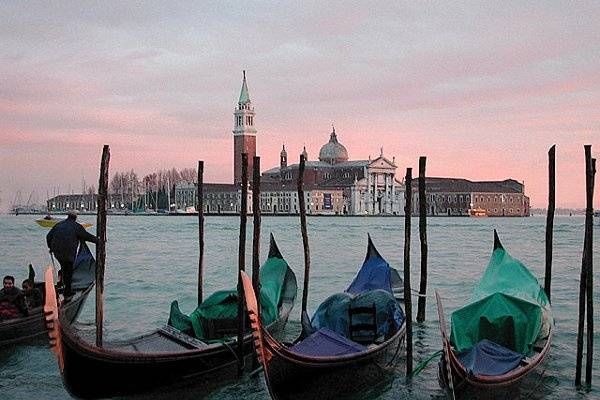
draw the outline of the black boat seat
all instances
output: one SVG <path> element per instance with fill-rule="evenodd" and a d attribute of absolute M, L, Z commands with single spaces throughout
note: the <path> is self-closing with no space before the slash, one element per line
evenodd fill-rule
<path fill-rule="evenodd" d="M 186 334 L 169 325 L 166 325 L 158 329 L 163 336 L 165 336 L 191 348 L 196 348 L 201 349 L 206 347 L 209 345 L 204 342 Z"/>
<path fill-rule="evenodd" d="M 376 304 L 373 304 L 369 307 L 350 307 L 348 311 L 349 313 L 349 339 L 360 344 L 370 344 L 375 342 L 378 336 L 377 333 Z M 369 315 L 371 323 L 365 322 L 357 323 L 355 317 L 358 315 Z M 362 318 L 360 319 L 363 321 L 366 319 Z"/>

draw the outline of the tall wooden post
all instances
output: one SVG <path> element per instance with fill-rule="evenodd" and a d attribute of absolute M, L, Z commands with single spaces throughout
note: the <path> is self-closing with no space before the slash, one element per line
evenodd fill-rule
<path fill-rule="evenodd" d="M 261 288 L 259 276 L 260 266 L 260 232 L 261 224 L 260 193 L 260 157 L 254 155 L 253 160 L 252 200 L 253 222 L 253 242 L 252 265 L 252 279 L 253 289 L 256 295 L 258 317 L 260 318 L 261 313 L 260 292 Z M 252 369 L 255 370 L 260 365 L 257 359 L 253 357 L 253 362 Z"/>
<path fill-rule="evenodd" d="M 587 338 L 586 361 L 586 373 L 585 382 L 588 387 L 591 386 L 592 380 L 593 348 L 594 335 L 593 286 L 593 198 L 595 185 L 596 159 L 592 159 L 590 168 L 587 172 L 586 187 L 586 227 L 589 233 L 586 237 L 588 243 L 587 248 L 587 265 L 586 290 L 587 308 L 586 312 L 587 316 Z"/>
<path fill-rule="evenodd" d="M 304 263 L 305 267 L 304 272 L 304 280 L 303 284 L 301 318 L 305 318 L 307 311 L 307 301 L 309 285 L 310 267 L 310 253 L 307 233 L 306 212 L 306 207 L 303 186 L 303 182 L 305 167 L 305 160 L 304 155 L 300 155 L 299 172 L 297 183 L 297 192 L 299 204 L 301 231 L 304 253 Z"/>
<path fill-rule="evenodd" d="M 427 280 L 427 260 L 428 256 L 427 233 L 427 205 L 425 181 L 426 173 L 426 157 L 422 156 L 419 160 L 419 178 L 418 182 L 419 186 L 419 225 L 420 241 L 421 263 L 421 269 L 419 295 L 417 317 L 416 315 L 417 322 L 423 322 L 425 319 Z"/>
<path fill-rule="evenodd" d="M 97 222 L 96 224 L 98 241 L 96 245 L 96 346 L 102 347 L 103 341 L 103 303 L 104 281 L 104 276 L 106 256 L 106 232 L 107 210 L 107 198 L 109 177 L 108 172 L 109 168 L 110 154 L 109 145 L 104 145 L 101 161 L 97 201 Z"/>
<path fill-rule="evenodd" d="M 576 361 L 576 371 L 575 384 L 580 386 L 581 382 L 583 351 L 583 340 L 585 324 L 586 302 L 586 298 L 587 294 L 592 292 L 591 288 L 587 288 L 588 282 L 593 281 L 589 276 L 592 268 L 593 207 L 594 165 L 591 155 L 591 145 L 584 145 L 585 156 L 586 186 L 586 212 L 584 242 L 580 280 L 579 305 L 578 327 Z M 590 344 L 590 325 L 588 324 L 588 357 L 590 356 L 589 346 Z M 588 366 L 592 367 L 589 357 L 586 363 L 586 384 L 588 380 L 587 371 Z M 593 304 L 593 298 L 588 299 L 588 311 L 593 310 L 593 305 L 589 306 L 590 300 Z M 593 327 L 593 314 L 588 316 L 588 321 L 592 320 L 592 329 Z M 592 334 L 592 345 L 593 343 L 593 332 Z M 589 379 L 591 383 L 591 375 Z"/>
<path fill-rule="evenodd" d="M 546 224 L 546 239 L 545 248 L 546 252 L 545 267 L 545 275 L 544 286 L 546 294 L 549 300 L 551 299 L 551 281 L 552 261 L 553 251 L 552 253 L 553 241 L 553 229 L 555 209 L 555 144 L 549 150 L 548 154 L 549 160 L 548 175 L 548 204 Z"/>
<path fill-rule="evenodd" d="M 252 266 L 252 278 L 253 286 L 256 296 L 258 307 L 259 317 L 260 315 L 260 283 L 259 279 L 260 261 L 260 244 L 261 220 L 260 197 L 260 178 L 260 157 L 254 155 L 253 160 L 253 173 L 252 190 L 253 200 L 252 204 L 253 216 L 253 243 Z"/>
<path fill-rule="evenodd" d="M 199 307 L 203 300 L 203 281 L 204 259 L 204 218 L 203 195 L 203 176 L 204 162 L 199 160 L 198 165 L 198 174 L 197 181 L 198 186 L 197 191 L 197 206 L 199 227 L 198 225 L 199 233 L 199 249 L 198 272 L 197 303 Z"/>
<path fill-rule="evenodd" d="M 244 366 L 244 323 L 245 319 L 244 306 L 244 300 L 243 285 L 240 272 L 245 270 L 245 257 L 246 235 L 247 213 L 248 176 L 248 157 L 246 152 L 241 154 L 242 160 L 241 202 L 240 215 L 240 229 L 239 238 L 238 261 L 238 285 L 237 289 L 238 295 L 238 333 L 237 337 L 238 347 L 238 375 L 242 374 Z"/>
<path fill-rule="evenodd" d="M 412 202 L 412 168 L 407 168 L 405 182 L 405 194 L 406 198 L 405 211 L 405 229 L 404 252 L 404 297 L 406 325 L 406 373 L 407 377 L 411 375 L 413 367 L 413 363 L 412 354 L 413 350 L 412 341 L 412 304 L 411 295 L 410 272 L 410 248 L 411 226 Z"/>

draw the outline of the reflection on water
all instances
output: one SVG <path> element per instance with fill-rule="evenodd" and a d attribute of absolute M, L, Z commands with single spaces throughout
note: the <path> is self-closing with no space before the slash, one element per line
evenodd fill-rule
<path fill-rule="evenodd" d="M 196 218 L 155 216 L 143 217 L 110 216 L 108 223 L 108 252 L 105 291 L 105 340 L 127 338 L 153 329 L 167 321 L 170 301 L 178 298 L 183 312 L 192 312 L 196 299 L 196 278 L 198 250 Z M 432 218 L 428 219 L 429 273 L 429 295 L 436 287 L 442 296 L 447 315 L 467 301 L 490 256 L 492 245 L 492 229 L 496 228 L 504 245 L 513 256 L 523 261 L 542 282 L 544 270 L 545 219 L 538 217 L 525 218 Z M 541 399 L 600 398 L 600 362 L 594 365 L 594 389 L 586 395 L 578 394 L 573 387 L 575 359 L 578 293 L 583 237 L 584 219 L 580 217 L 556 217 L 555 222 L 554 265 L 552 295 L 556 326 L 552 352 L 543 370 L 530 377 L 519 393 L 511 393 L 510 397 Z M 402 269 L 404 230 L 402 218 L 374 218 L 352 217 L 324 218 L 308 218 L 312 266 L 308 307 L 311 312 L 330 294 L 345 289 L 364 259 L 367 232 L 371 233 L 378 250 L 394 267 Z M 41 395 L 57 399 L 69 397 L 63 388 L 55 361 L 46 347 L 18 347 L 0 351 L 0 388 L 4 399 L 19 399 Z M 38 278 L 50 261 L 44 239 L 47 231 L 34 223 L 35 216 L 0 216 L 0 275 L 13 274 L 18 280 L 26 277 L 28 263 L 34 263 Z M 205 247 L 205 294 L 218 289 L 235 287 L 237 276 L 238 219 L 233 217 L 207 217 Z M 437 382 L 437 359 L 407 385 L 402 370 L 394 380 L 356 395 L 359 399 L 442 399 L 446 397 Z M 273 232 L 283 255 L 297 274 L 299 287 L 302 287 L 303 253 L 298 217 L 263 217 L 261 251 L 264 260 L 268 250 L 268 233 Z M 415 366 L 441 348 L 434 298 L 428 296 L 426 322 L 414 325 Z M 269 397 L 262 378 L 259 374 L 215 390 L 208 399 L 263 399 Z M 418 288 L 419 274 L 418 224 L 414 220 L 412 235 L 412 286 Z M 295 338 L 299 331 L 300 295 L 285 333 L 289 339 Z M 93 295 L 79 318 L 84 323 L 94 323 Z M 600 261 L 600 228 L 595 226 L 595 259 Z M 596 299 L 600 298 L 600 268 L 595 267 Z M 251 224 L 248 230 L 247 266 L 251 265 Z M 184 390 L 177 397 L 199 397 Z M 93 217 L 81 216 L 82 222 L 95 222 Z M 595 354 L 600 354 L 600 338 L 595 343 Z M 596 327 L 600 332 L 600 319 L 596 311 Z M 416 296 L 412 306 L 416 313 Z"/>

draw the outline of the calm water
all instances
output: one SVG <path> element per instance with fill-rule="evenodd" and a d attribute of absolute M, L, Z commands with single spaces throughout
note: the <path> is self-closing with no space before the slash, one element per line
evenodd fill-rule
<path fill-rule="evenodd" d="M 105 293 L 105 340 L 127 338 L 158 327 L 167 320 L 170 301 L 178 299 L 184 312 L 191 312 L 196 299 L 197 241 L 197 219 L 186 217 L 115 217 L 108 220 L 108 250 Z M 443 297 L 447 315 L 467 301 L 474 285 L 488 261 L 492 245 L 492 228 L 498 229 L 502 242 L 512 255 L 524 262 L 543 282 L 545 217 L 533 217 L 524 219 L 429 218 L 429 295 L 437 288 Z M 519 397 L 542 399 L 600 398 L 600 334 L 595 335 L 594 387 L 590 393 L 578 393 L 573 386 L 575 355 L 578 293 L 584 226 L 583 217 L 557 217 L 555 223 L 554 268 L 552 291 L 556 328 L 551 356 L 544 372 L 534 377 Z M 366 251 L 366 233 L 370 232 L 379 251 L 394 267 L 402 269 L 404 230 L 402 218 L 313 218 L 308 219 L 312 262 L 309 299 L 309 313 L 330 294 L 345 289 L 360 266 Z M 55 359 L 46 347 L 19 347 L 0 351 L 0 389 L 2 399 L 18 399 L 28 397 L 69 398 L 62 385 Z M 39 278 L 50 261 L 45 244 L 46 229 L 36 226 L 33 216 L 4 216 L 0 217 L 0 275 L 14 274 L 19 282 L 26 277 L 27 263 L 33 263 Z M 206 221 L 205 278 L 207 292 L 235 286 L 236 276 L 239 219 L 232 217 L 208 217 Z M 298 217 L 262 217 L 262 260 L 266 256 L 269 232 L 273 232 L 284 256 L 296 273 L 301 288 L 303 262 Z M 363 398 L 399 399 L 408 398 L 445 398 L 437 383 L 437 363 L 433 362 L 407 386 L 401 372 L 394 381 L 363 395 Z M 415 325 L 415 365 L 441 347 L 434 298 L 428 297 L 427 322 Z M 210 395 L 211 399 L 261 399 L 269 398 L 260 375 L 220 389 Z M 600 332 L 600 284 L 600 225 L 594 227 L 596 271 L 595 278 L 596 332 Z M 417 220 L 413 218 L 412 265 L 412 286 L 418 288 L 419 248 Z M 287 329 L 291 338 L 298 330 L 300 294 Z M 94 320 L 93 295 L 86 305 L 79 321 L 90 323 Z M 249 225 L 247 257 L 250 261 L 252 229 Z M 95 217 L 82 216 L 80 222 L 95 222 Z"/>

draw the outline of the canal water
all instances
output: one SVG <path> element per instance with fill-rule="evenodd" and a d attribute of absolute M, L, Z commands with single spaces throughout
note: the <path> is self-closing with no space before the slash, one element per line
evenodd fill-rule
<path fill-rule="evenodd" d="M 108 220 L 108 233 L 105 296 L 105 340 L 123 339 L 149 331 L 165 323 L 168 317 L 170 301 L 178 299 L 184 312 L 192 312 L 196 299 L 196 275 L 198 259 L 197 218 L 156 216 L 111 216 Z M 544 264 L 545 218 L 438 218 L 428 219 L 429 277 L 426 323 L 414 325 L 415 366 L 439 349 L 441 344 L 433 292 L 436 288 L 442 296 L 447 316 L 467 301 L 491 254 L 494 227 L 498 231 L 505 248 L 515 257 L 524 262 L 543 284 Z M 574 216 L 555 218 L 554 263 L 552 297 L 556 328 L 551 354 L 544 370 L 533 377 L 515 398 L 549 399 L 600 398 L 600 334 L 595 335 L 594 385 L 590 391 L 576 391 L 574 383 L 579 278 L 583 245 L 584 217 Z M 312 266 L 308 304 L 309 314 L 327 297 L 346 288 L 364 259 L 368 232 L 381 253 L 392 266 L 403 270 L 404 218 L 326 217 L 308 217 L 308 227 Z M 0 399 L 48 398 L 70 398 L 62 384 L 55 359 L 46 347 L 25 346 L 0 350 Z M 27 276 L 27 265 L 32 262 L 39 278 L 50 261 L 45 242 L 46 229 L 35 224 L 35 216 L 15 216 L 1 215 L 0 220 L 0 275 L 15 275 L 19 284 Z M 207 217 L 205 245 L 205 293 L 236 286 L 236 278 L 239 219 L 235 217 Z M 397 379 L 356 395 L 360 399 L 444 399 L 437 382 L 437 363 L 433 362 L 408 384 L 402 371 L 398 370 Z M 267 256 L 269 232 L 274 234 L 282 253 L 296 273 L 302 288 L 303 254 L 298 217 L 262 217 L 261 261 Z M 208 399 L 268 399 L 262 375 L 258 375 L 212 391 Z M 600 332 L 600 226 L 594 225 L 596 332 Z M 419 280 L 419 257 L 418 220 L 413 218 L 411 266 L 412 287 L 417 289 Z M 288 336 L 293 339 L 299 330 L 300 293 L 286 330 Z M 92 324 L 94 320 L 93 296 L 90 297 L 80 317 L 80 322 Z M 250 269 L 252 226 L 250 222 L 248 229 L 247 265 Z M 79 221 L 96 223 L 94 216 L 81 216 Z"/>

